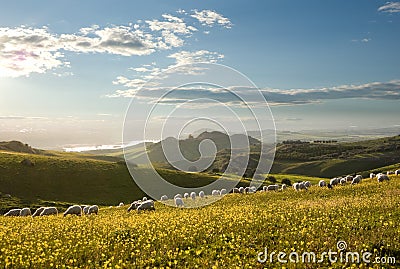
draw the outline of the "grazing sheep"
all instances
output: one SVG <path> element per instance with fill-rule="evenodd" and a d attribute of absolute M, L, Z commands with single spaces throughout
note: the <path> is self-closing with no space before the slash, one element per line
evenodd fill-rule
<path fill-rule="evenodd" d="M 279 185 L 275 184 L 273 185 L 268 185 L 267 187 L 267 191 L 272 191 L 279 190 Z"/>
<path fill-rule="evenodd" d="M 333 189 L 333 187 L 329 182 L 327 185 L 328 189 Z"/>
<path fill-rule="evenodd" d="M 220 191 L 218 190 L 213 190 L 211 194 L 213 196 L 220 196 Z"/>
<path fill-rule="evenodd" d="M 45 208 L 46 207 L 40 207 L 37 209 L 36 210 L 32 216 L 33 217 L 40 216 L 40 215 Z"/>
<path fill-rule="evenodd" d="M 222 190 L 221 188 L 220 194 L 222 195 L 226 195 L 227 191 L 227 190 L 223 188 Z"/>
<path fill-rule="evenodd" d="M 56 215 L 58 214 L 58 212 L 57 208 L 53 207 L 46 207 L 40 214 L 40 216 Z"/>
<path fill-rule="evenodd" d="M 255 193 L 257 190 L 258 189 L 254 186 L 250 186 L 249 188 L 251 193 Z"/>
<path fill-rule="evenodd" d="M 183 207 L 185 206 L 183 201 L 181 197 L 178 197 L 174 199 L 176 207 Z"/>
<path fill-rule="evenodd" d="M 23 208 L 20 213 L 20 216 L 30 216 L 32 215 L 31 212 L 30 208 Z"/>
<path fill-rule="evenodd" d="M 286 184 L 282 184 L 281 189 L 282 191 L 286 189 L 287 187 L 287 185 Z"/>
<path fill-rule="evenodd" d="M 202 198 L 206 197 L 205 196 L 205 195 L 204 191 L 200 191 L 199 193 L 199 197 Z"/>
<path fill-rule="evenodd" d="M 396 170 L 395 173 L 396 176 L 400 175 L 400 170 Z"/>
<path fill-rule="evenodd" d="M 168 200 L 168 196 L 166 195 L 162 195 L 160 199 L 161 201 L 165 201 Z"/>
<path fill-rule="evenodd" d="M 305 182 L 300 182 L 299 185 L 300 190 L 308 190 L 307 186 L 306 186 Z"/>
<path fill-rule="evenodd" d="M 244 189 L 244 193 L 249 193 L 250 191 L 250 187 L 245 187 Z"/>
<path fill-rule="evenodd" d="M 395 173 L 392 171 L 387 171 L 386 175 L 393 175 Z"/>
<path fill-rule="evenodd" d="M 178 198 L 182 198 L 182 195 L 180 194 L 176 194 L 174 197 L 174 199 Z"/>
<path fill-rule="evenodd" d="M 9 210 L 6 214 L 5 212 L 4 216 L 20 216 L 21 210 L 22 209 L 13 209 Z"/>
<path fill-rule="evenodd" d="M 326 182 L 324 180 L 320 180 L 318 184 L 320 188 L 321 187 L 325 187 L 326 186 Z"/>
<path fill-rule="evenodd" d="M 347 177 L 343 178 L 340 179 L 340 184 L 342 185 L 346 185 L 347 179 Z"/>
<path fill-rule="evenodd" d="M 86 216 L 87 215 L 89 211 L 90 206 L 86 205 L 85 207 L 84 205 L 83 212 Z"/>
<path fill-rule="evenodd" d="M 304 183 L 307 188 L 310 188 L 311 187 L 311 183 L 309 181 L 305 181 Z"/>
<path fill-rule="evenodd" d="M 263 186 L 263 189 L 262 189 L 264 192 L 267 191 L 268 186 Z"/>
<path fill-rule="evenodd" d="M 376 175 L 374 173 L 370 173 L 369 178 L 370 176 L 370 180 L 371 179 L 375 178 Z"/>
<path fill-rule="evenodd" d="M 353 180 L 353 176 L 349 175 L 345 177 L 345 178 L 347 182 L 351 182 Z"/>
<path fill-rule="evenodd" d="M 133 201 L 127 211 L 128 212 L 130 212 L 132 210 L 136 210 L 137 208 L 141 203 L 140 201 L 134 201 L 134 203 Z"/>
<path fill-rule="evenodd" d="M 245 193 L 245 188 L 241 187 L 239 187 L 239 192 L 241 193 Z"/>
<path fill-rule="evenodd" d="M 120 202 L 118 206 L 119 207 L 125 206 L 124 205 L 124 203 L 122 202 Z"/>
<path fill-rule="evenodd" d="M 89 207 L 87 215 L 88 213 L 88 215 L 91 214 L 96 214 L 97 216 L 99 209 L 100 208 L 96 205 L 93 205 Z"/>
<path fill-rule="evenodd" d="M 82 210 L 81 206 L 77 205 L 72 205 L 74 206 L 71 206 L 65 211 L 63 215 L 64 217 L 68 215 L 74 215 L 81 216 L 82 214 Z"/>
<path fill-rule="evenodd" d="M 233 188 L 232 193 L 240 193 L 240 192 L 239 188 Z"/>
<path fill-rule="evenodd" d="M 143 197 L 142 200 L 143 201 L 147 201 L 149 199 L 147 197 Z"/>
<path fill-rule="evenodd" d="M 298 184 L 297 182 L 293 184 L 293 188 L 297 191 L 301 190 L 300 189 L 299 182 Z"/>
<path fill-rule="evenodd" d="M 189 196 L 189 193 L 184 193 L 184 197 L 185 199 L 189 198 L 190 194 Z"/>
<path fill-rule="evenodd" d="M 196 193 L 195 192 L 191 192 L 190 195 L 190 196 L 194 201 L 196 198 Z"/>
<path fill-rule="evenodd" d="M 334 186 L 339 184 L 341 179 L 342 178 L 334 178 L 330 180 L 330 185 Z"/>
<path fill-rule="evenodd" d="M 356 175 L 353 179 L 351 183 L 352 184 L 357 184 L 361 182 L 362 178 L 362 176 L 360 175 Z"/>
<path fill-rule="evenodd" d="M 389 175 L 379 173 L 377 176 L 377 180 L 378 182 L 382 182 L 386 180 L 388 181 L 391 179 L 387 176 Z"/>
<path fill-rule="evenodd" d="M 140 212 L 138 211 L 151 210 L 155 210 L 154 201 L 150 199 L 151 200 L 147 200 L 143 202 L 137 207 L 137 211 Z"/>

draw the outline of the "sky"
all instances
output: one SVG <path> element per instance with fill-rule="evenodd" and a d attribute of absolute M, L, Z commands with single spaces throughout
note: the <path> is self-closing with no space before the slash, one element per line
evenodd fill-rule
<path fill-rule="evenodd" d="M 27 1 L 17 0 L 2 2 L 0 10 L 0 141 L 16 139 L 41 148 L 61 148 L 66 146 L 114 144 L 122 142 L 124 126 L 134 133 L 130 140 L 141 140 L 149 109 L 173 80 L 180 81 L 181 76 L 203 82 L 220 81 L 224 90 L 203 84 L 175 90 L 173 95 L 164 96 L 151 120 L 145 139 L 159 139 L 161 122 L 171 113 L 175 113 L 170 122 L 180 118 L 180 123 L 171 123 L 166 135 L 172 135 L 193 118 L 216 118 L 216 122 L 201 120 L 181 132 L 186 133 L 202 127 L 224 128 L 237 132 L 243 127 L 248 130 L 275 127 L 279 130 L 374 128 L 399 126 L 400 72 L 400 2 L 354 0 L 304 1 L 273 0 L 259 1 L 181 1 Z M 243 102 L 236 101 L 232 93 L 238 93 L 260 116 L 256 125 L 245 123 L 251 115 L 243 109 Z M 206 66 L 194 68 L 199 63 L 210 64 Z M 129 125 L 123 121 L 129 119 Z"/>

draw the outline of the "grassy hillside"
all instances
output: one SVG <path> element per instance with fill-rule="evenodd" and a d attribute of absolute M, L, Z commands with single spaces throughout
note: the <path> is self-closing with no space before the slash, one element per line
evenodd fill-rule
<path fill-rule="evenodd" d="M 245 195 L 231 194 L 209 206 L 196 209 L 177 209 L 156 203 L 156 211 L 141 213 L 126 213 L 127 207 L 117 208 L 100 208 L 99 216 L 69 217 L 56 216 L 39 218 L 7 218 L 0 215 L 0 268 L 53 268 L 59 266 L 70 268 L 98 268 L 102 267 L 121 268 L 283 268 L 347 268 L 351 267 L 364 268 L 398 268 L 400 264 L 400 232 L 398 225 L 400 218 L 400 177 L 392 177 L 392 181 L 379 184 L 373 180 L 364 180 L 361 184 L 354 186 L 339 186 L 330 191 L 326 188 L 313 187 L 308 191 L 295 192 L 292 188 L 282 192 L 270 192 Z M 367 251 L 372 253 L 371 262 L 377 257 L 396 257 L 397 264 L 357 264 L 340 262 L 330 263 L 326 255 L 322 263 L 302 263 L 301 255 L 305 252 L 314 252 L 319 260 L 323 252 L 330 250 L 336 252 L 338 240 L 347 242 L 347 251 L 363 253 Z M 299 263 L 278 264 L 276 254 L 273 260 L 263 264 L 257 263 L 257 254 L 264 251 L 266 247 L 270 253 L 284 252 L 288 255 L 295 250 L 300 255 Z"/>
<path fill-rule="evenodd" d="M 53 156 L 8 152 L 0 151 L 0 213 L 16 205 L 37 205 L 51 203 L 64 207 L 72 203 L 80 203 L 110 205 L 122 202 L 127 203 L 142 198 L 144 194 L 133 181 L 124 163 L 101 160 L 97 160 L 82 154 L 54 152 Z M 158 173 L 168 181 L 182 187 L 198 187 L 206 185 L 218 179 L 218 175 L 203 173 L 187 173 L 159 168 Z M 146 178 L 147 168 L 138 166 L 137 171 L 141 178 Z M 19 163 L 25 159 L 31 160 L 36 166 L 26 166 Z M 5 198 L 5 194 L 11 194 L 12 199 Z M 249 183 L 244 181 L 240 185 L 246 185 Z"/>
<path fill-rule="evenodd" d="M 278 174 L 295 174 L 319 177 L 332 177 L 343 175 L 356 173 L 389 165 L 395 164 L 400 162 L 400 136 L 382 138 L 364 141 L 341 143 L 310 143 L 306 142 L 300 143 L 292 141 L 284 143 L 279 143 L 276 147 L 275 159 L 272 168 L 271 173 Z M 233 157 L 231 154 L 229 144 L 226 140 L 227 136 L 217 132 L 209 132 L 198 135 L 199 137 L 180 141 L 180 146 L 184 155 L 190 160 L 194 160 L 199 157 L 198 146 L 202 139 L 212 139 L 216 142 L 218 151 L 214 162 L 208 170 L 211 171 L 223 171 L 232 157 L 234 167 L 237 171 L 246 164 L 243 160 L 246 159 L 246 154 L 237 149 Z M 166 161 L 160 143 L 155 143 L 148 146 L 147 151 L 152 161 L 165 168 L 172 168 Z M 251 175 L 259 162 L 260 150 L 260 145 L 254 138 L 249 138 L 252 144 L 246 174 Z M 129 155 L 134 162 L 141 163 L 145 161 L 146 152 L 144 146 L 128 149 Z M 266 146 L 266 152 L 271 149 Z M 260 164 L 265 166 L 265 161 Z"/>

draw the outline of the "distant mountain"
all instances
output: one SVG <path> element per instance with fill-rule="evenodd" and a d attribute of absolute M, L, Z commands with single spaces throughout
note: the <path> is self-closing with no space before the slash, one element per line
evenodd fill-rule
<path fill-rule="evenodd" d="M 33 148 L 27 144 L 17 141 L 9 141 L 7 142 L 0 142 L 0 150 L 7 151 L 23 153 L 36 154 L 41 154 L 45 151 Z"/>

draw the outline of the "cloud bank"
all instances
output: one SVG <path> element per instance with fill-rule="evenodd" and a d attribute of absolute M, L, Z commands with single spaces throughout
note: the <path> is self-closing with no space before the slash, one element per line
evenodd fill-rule
<path fill-rule="evenodd" d="M 200 23 L 200 27 L 204 25 L 210 27 L 218 25 L 229 29 L 231 22 L 226 18 L 214 11 L 208 10 L 199 11 L 195 10 L 190 13 L 177 12 L 177 16 L 169 14 L 163 14 L 161 19 L 146 20 L 142 22 L 128 25 L 115 25 L 104 27 L 97 25 L 82 28 L 76 33 L 64 33 L 58 34 L 51 32 L 48 27 L 36 28 L 22 26 L 13 28 L 7 27 L 0 28 L 0 77 L 11 77 L 28 76 L 33 73 L 44 73 L 50 70 L 61 67 L 69 67 L 70 63 L 66 59 L 65 52 L 86 53 L 98 53 L 118 55 L 127 57 L 148 55 L 161 50 L 168 50 L 185 46 L 185 41 L 198 31 L 193 18 L 197 19 Z"/>

